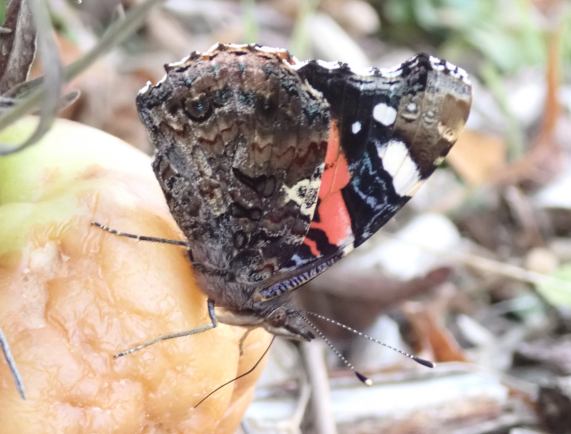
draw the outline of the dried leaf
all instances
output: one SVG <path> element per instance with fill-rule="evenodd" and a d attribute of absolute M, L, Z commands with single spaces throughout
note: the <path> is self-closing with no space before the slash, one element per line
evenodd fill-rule
<path fill-rule="evenodd" d="M 419 303 L 407 302 L 403 308 L 403 312 L 406 314 L 410 321 L 416 336 L 420 337 L 424 344 L 428 346 L 433 354 L 435 361 L 442 362 L 458 361 L 465 362 L 468 361 L 462 349 L 452 334 L 447 330 L 442 317 L 442 312 L 437 312 L 434 304 L 427 307 L 422 307 Z"/>
<path fill-rule="evenodd" d="M 530 150 L 524 157 L 514 163 L 496 177 L 497 181 L 506 184 L 521 183 L 544 184 L 561 170 L 562 152 L 562 145 L 556 138 L 556 128 L 562 117 L 562 113 L 559 95 L 562 65 L 561 46 L 565 21 L 561 18 L 558 24 L 548 33 L 546 78 L 547 92 L 544 110 L 544 116 L 538 132 L 533 139 Z"/>
<path fill-rule="evenodd" d="M 25 81 L 30 69 L 35 54 L 36 46 L 36 32 L 31 12 L 28 4 L 26 0 L 11 0 L 6 11 L 6 17 L 3 27 L 8 32 L 0 34 L 0 93 L 4 93 L 9 89 L 14 86 Z"/>
<path fill-rule="evenodd" d="M 456 144 L 451 150 L 447 158 L 447 162 L 454 168 L 465 181 L 474 186 L 478 186 L 490 181 L 495 174 L 506 164 L 506 143 L 500 138 L 483 133 L 471 130 L 465 130 Z"/>

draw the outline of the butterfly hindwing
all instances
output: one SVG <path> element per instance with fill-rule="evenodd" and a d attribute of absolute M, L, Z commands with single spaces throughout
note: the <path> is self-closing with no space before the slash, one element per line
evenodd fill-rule
<path fill-rule="evenodd" d="M 143 88 L 137 99 L 140 114 L 157 149 L 153 166 L 174 218 L 192 246 L 194 267 L 205 291 L 221 305 L 248 299 L 248 288 L 257 288 L 259 284 L 280 271 L 305 238 L 315 210 L 327 144 L 327 129 L 331 118 L 327 101 L 300 77 L 289 63 L 293 61 L 285 50 L 264 50 L 255 46 L 234 46 L 221 44 L 205 53 L 194 53 L 182 61 L 167 66 L 167 76 L 156 85 Z"/>

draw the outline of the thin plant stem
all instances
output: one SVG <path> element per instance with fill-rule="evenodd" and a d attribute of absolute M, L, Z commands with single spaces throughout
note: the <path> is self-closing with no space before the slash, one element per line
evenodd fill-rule
<path fill-rule="evenodd" d="M 37 31 L 38 45 L 38 50 L 41 57 L 44 70 L 44 97 L 42 98 L 39 122 L 34 131 L 24 142 L 17 146 L 10 149 L 0 149 L 0 155 L 7 155 L 24 149 L 36 142 L 50 129 L 55 119 L 61 91 L 63 84 L 63 80 L 62 65 L 59 57 L 58 50 L 53 34 L 53 28 L 46 4 L 40 0 L 29 0 L 29 4 L 32 14 L 33 21 Z"/>
<path fill-rule="evenodd" d="M 147 0 L 133 8 L 126 14 L 124 19 L 115 21 L 103 35 L 96 45 L 85 55 L 62 70 L 64 82 L 70 81 L 84 71 L 103 55 L 126 39 L 130 35 L 141 25 L 151 9 L 151 8 L 163 0 Z M 4 112 L 0 118 L 0 130 L 4 129 L 23 116 L 35 109 L 47 95 L 47 91 L 46 86 L 39 86 L 29 91 L 27 96 L 23 99 L 11 109 Z M 0 155 L 6 155 L 17 151 L 22 148 L 22 144 L 12 149 L 8 150 L 0 150 Z M 24 142 L 26 146 L 32 143 L 27 143 L 32 137 Z M 34 137 L 35 142 L 41 137 Z"/>

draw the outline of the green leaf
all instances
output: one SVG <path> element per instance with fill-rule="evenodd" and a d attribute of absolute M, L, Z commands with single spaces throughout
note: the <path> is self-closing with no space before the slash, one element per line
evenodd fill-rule
<path fill-rule="evenodd" d="M 537 284 L 536 287 L 537 291 L 545 298 L 547 302 L 554 306 L 559 307 L 571 308 L 571 263 L 568 263 L 561 266 L 553 273 Z"/>
<path fill-rule="evenodd" d="M 258 41 L 259 29 L 255 14 L 256 4 L 256 0 L 242 0 L 241 5 L 243 15 L 244 37 L 244 43 L 255 43 Z"/>
<path fill-rule="evenodd" d="M 294 27 L 289 45 L 290 52 L 291 52 L 299 58 L 308 58 L 309 44 L 308 28 L 309 18 L 314 15 L 319 4 L 319 0 L 309 0 L 302 3 Z"/>

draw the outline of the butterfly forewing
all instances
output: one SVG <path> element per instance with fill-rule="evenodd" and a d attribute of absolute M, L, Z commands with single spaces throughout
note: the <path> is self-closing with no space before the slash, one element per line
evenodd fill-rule
<path fill-rule="evenodd" d="M 262 298 L 271 298 L 296 287 L 319 274 L 374 234 L 403 206 L 431 174 L 446 155 L 456 140 L 467 119 L 471 102 L 471 88 L 464 71 L 445 61 L 421 53 L 390 72 L 372 69 L 364 73 L 353 72 L 347 64 L 328 64 L 313 60 L 299 68 L 298 73 L 325 96 L 331 107 L 332 120 L 330 125 L 325 167 L 317 207 L 305 239 L 284 269 L 280 280 L 276 280 L 261 291 Z"/>

